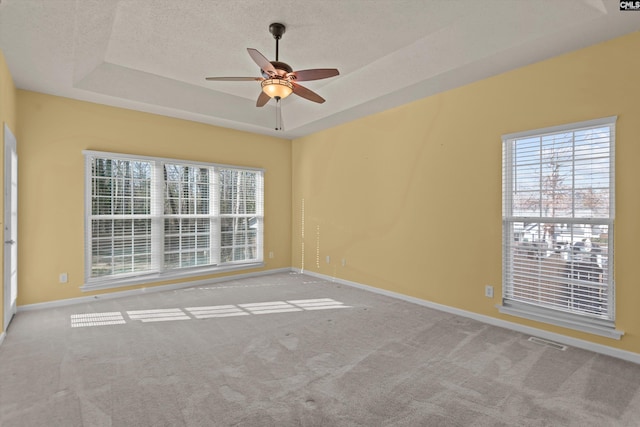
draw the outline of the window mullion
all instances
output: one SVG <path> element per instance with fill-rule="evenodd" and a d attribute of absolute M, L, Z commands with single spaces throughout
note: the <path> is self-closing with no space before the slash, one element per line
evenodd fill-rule
<path fill-rule="evenodd" d="M 543 158 L 542 160 L 543 152 L 543 144 L 541 136 L 539 139 L 539 158 L 538 163 L 539 175 L 538 180 L 539 178 L 539 203 L 539 211 L 538 215 L 541 216 L 543 215 L 543 185 L 542 170 Z M 546 217 L 546 212 L 545 215 Z"/>
<path fill-rule="evenodd" d="M 572 186 L 571 214 L 574 219 L 576 215 L 575 203 L 577 194 L 576 195 L 575 174 L 576 170 L 575 147 L 575 132 L 572 132 L 572 168 L 571 172 Z"/>
<path fill-rule="evenodd" d="M 209 201 L 210 223 L 210 245 L 211 263 L 215 265 L 220 264 L 221 223 L 220 214 L 220 203 L 219 178 L 218 169 L 212 166 L 209 170 Z"/>
<path fill-rule="evenodd" d="M 258 174 L 257 178 L 256 199 L 256 203 L 257 227 L 257 246 L 256 248 L 257 254 L 255 255 L 262 259 L 264 254 L 264 185 L 264 174 Z"/>
<path fill-rule="evenodd" d="M 158 271 L 164 271 L 164 201 L 165 193 L 164 170 L 164 164 L 160 161 L 155 161 L 152 165 L 151 202 L 150 211 L 151 209 L 151 245 L 152 269 Z"/>

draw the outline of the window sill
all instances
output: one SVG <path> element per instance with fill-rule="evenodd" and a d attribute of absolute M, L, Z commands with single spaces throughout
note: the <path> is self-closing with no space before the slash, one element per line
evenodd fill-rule
<path fill-rule="evenodd" d="M 121 287 L 175 280 L 213 274 L 252 269 L 264 267 L 264 262 L 255 262 L 251 263 L 236 264 L 203 268 L 188 269 L 183 271 L 176 271 L 161 273 L 152 273 L 140 275 L 121 277 L 116 279 L 112 278 L 104 280 L 95 280 L 87 282 L 80 287 L 81 291 L 87 292 L 117 288 Z"/>
<path fill-rule="evenodd" d="M 500 305 L 496 306 L 501 313 L 562 327 L 601 336 L 618 340 L 624 335 L 624 331 L 616 330 L 612 322 L 605 321 L 599 321 L 596 319 L 585 319 L 570 314 L 550 312 L 550 310 L 538 309 L 532 307 L 510 303 L 507 305 Z"/>

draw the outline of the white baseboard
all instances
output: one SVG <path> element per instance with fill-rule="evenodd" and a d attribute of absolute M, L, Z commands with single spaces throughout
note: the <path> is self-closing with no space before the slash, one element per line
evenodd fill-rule
<path fill-rule="evenodd" d="M 6 336 L 6 334 L 7 333 L 4 332 L 0 333 L 0 344 L 1 346 Z"/>
<path fill-rule="evenodd" d="M 23 305 L 16 308 L 18 312 L 66 306 L 81 303 L 118 298 L 155 292 L 180 289 L 223 282 L 246 278 L 255 277 L 285 272 L 291 272 L 291 268 L 284 268 L 280 269 L 276 269 L 228 276 L 217 278 L 204 279 L 173 284 L 155 286 L 125 291 L 120 291 L 103 294 L 66 299 L 47 302 Z"/>
<path fill-rule="evenodd" d="M 444 305 L 386 290 L 359 283 L 298 269 L 293 269 L 296 272 L 353 287 L 413 303 L 430 308 L 479 321 L 487 324 L 512 330 L 529 335 L 540 337 L 570 346 L 640 364 L 640 354 L 563 335 L 524 325 Z"/>

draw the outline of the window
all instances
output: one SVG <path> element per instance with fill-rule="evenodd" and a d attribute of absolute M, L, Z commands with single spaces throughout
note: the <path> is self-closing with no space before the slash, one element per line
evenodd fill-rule
<path fill-rule="evenodd" d="M 513 314 L 607 336 L 619 336 L 617 331 L 612 331 L 615 318 L 613 267 L 614 187 L 614 161 L 615 117 L 529 132 L 503 136 L 503 299 L 502 312 Z"/>
<path fill-rule="evenodd" d="M 263 171 L 238 167 L 108 153 L 86 151 L 85 155 L 86 163 L 86 280 L 84 290 L 98 289 L 158 279 L 193 275 L 235 268 L 254 267 L 262 263 L 263 209 Z"/>

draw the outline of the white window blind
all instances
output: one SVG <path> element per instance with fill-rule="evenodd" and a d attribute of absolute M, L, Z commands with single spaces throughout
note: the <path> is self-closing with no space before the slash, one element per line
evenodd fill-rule
<path fill-rule="evenodd" d="M 215 209 L 215 198 L 210 196 L 216 194 L 216 182 L 214 170 L 206 167 L 169 163 L 163 163 L 164 229 L 164 245 L 163 268 L 170 269 L 213 264 L 218 260 L 215 243 L 215 233 L 212 234 L 216 224 Z"/>
<path fill-rule="evenodd" d="M 262 262 L 263 218 L 263 171 L 231 166 L 98 152 L 86 151 L 85 155 L 86 163 L 86 274 L 84 290 L 123 285 L 156 278 L 198 274 L 214 271 L 255 265 Z"/>
<path fill-rule="evenodd" d="M 612 326 L 615 318 L 613 267 L 614 167 L 615 117 L 536 131 L 503 136 L 503 306 L 539 314 L 551 319 L 567 319 L 571 322 Z"/>

